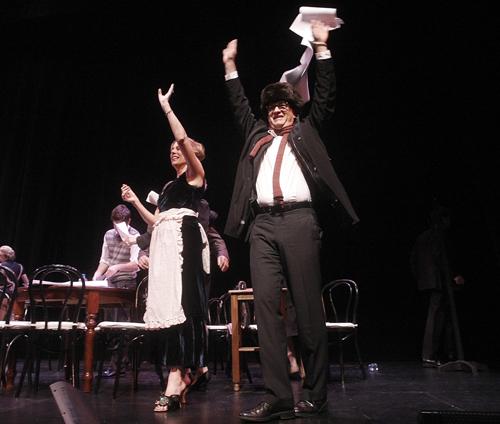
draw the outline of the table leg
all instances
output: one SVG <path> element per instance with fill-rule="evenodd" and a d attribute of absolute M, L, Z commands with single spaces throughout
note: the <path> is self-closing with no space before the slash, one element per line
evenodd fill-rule
<path fill-rule="evenodd" d="M 95 328 L 97 324 L 97 317 L 99 306 L 99 293 L 95 291 L 89 291 L 87 299 L 87 308 L 86 325 L 87 327 L 85 335 L 84 358 L 83 392 L 88 393 L 92 392 L 93 368 L 94 339 L 95 337 Z"/>
<path fill-rule="evenodd" d="M 237 295 L 231 295 L 231 320 L 232 334 L 231 338 L 232 342 L 232 373 L 233 391 L 240 391 L 241 374 L 240 376 L 240 353 L 239 351 L 241 335 L 241 331 L 239 319 L 239 301 Z"/>
<path fill-rule="evenodd" d="M 12 313 L 14 321 L 15 320 L 23 320 L 24 310 L 24 304 L 25 304 L 24 300 L 19 300 L 17 299 L 14 301 Z"/>

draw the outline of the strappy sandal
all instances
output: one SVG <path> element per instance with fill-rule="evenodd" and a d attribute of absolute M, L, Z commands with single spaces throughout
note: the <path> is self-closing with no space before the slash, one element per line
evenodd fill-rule
<path fill-rule="evenodd" d="M 158 400 L 155 401 L 154 412 L 161 412 L 174 411 L 180 408 L 180 395 L 169 395 L 161 394 Z"/>

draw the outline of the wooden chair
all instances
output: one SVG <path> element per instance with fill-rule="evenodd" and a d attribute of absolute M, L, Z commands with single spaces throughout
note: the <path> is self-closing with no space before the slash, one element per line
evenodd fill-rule
<path fill-rule="evenodd" d="M 359 292 L 357 284 L 353 280 L 347 279 L 337 279 L 326 284 L 322 289 L 322 297 L 326 320 L 326 327 L 329 334 L 333 334 L 334 338 L 333 341 L 329 336 L 329 347 L 333 344 L 337 346 L 342 386 L 345 382 L 344 345 L 347 341 L 352 341 L 356 352 L 357 360 L 363 379 L 366 379 L 366 373 L 364 365 L 362 361 L 358 341 L 358 332 L 357 313 Z"/>

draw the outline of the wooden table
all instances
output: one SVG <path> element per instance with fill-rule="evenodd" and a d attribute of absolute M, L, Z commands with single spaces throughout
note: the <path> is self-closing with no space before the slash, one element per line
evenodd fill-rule
<path fill-rule="evenodd" d="M 84 350 L 84 363 L 83 386 L 83 391 L 89 394 L 92 390 L 95 329 L 97 323 L 97 314 L 101 306 L 117 306 L 123 304 L 128 304 L 133 305 L 135 300 L 135 290 L 132 289 L 85 286 L 84 303 L 86 306 L 86 326 Z M 29 301 L 28 289 L 24 287 L 18 289 L 16 300 L 13 309 L 14 319 L 23 319 L 25 301 Z M 51 286 L 47 292 L 47 299 L 56 299 L 66 292 L 67 287 L 61 287 Z M 13 384 L 14 374 L 9 372 L 8 378 L 11 380 L 8 384 Z"/>
<path fill-rule="evenodd" d="M 245 352 L 254 352 L 259 350 L 259 346 L 241 346 L 242 335 L 242 331 L 240 323 L 240 304 L 244 301 L 254 301 L 254 296 L 252 287 L 247 289 L 239 290 L 229 290 L 231 305 L 231 327 L 232 331 L 231 340 L 232 382 L 234 391 L 240 391 L 241 387 L 240 353 Z M 281 302 L 281 310 L 284 315 L 286 312 L 286 301 L 285 296 L 287 289 L 283 287 L 282 291 Z"/>

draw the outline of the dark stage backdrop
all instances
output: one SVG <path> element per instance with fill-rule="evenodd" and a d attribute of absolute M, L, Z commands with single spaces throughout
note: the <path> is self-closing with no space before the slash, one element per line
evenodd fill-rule
<path fill-rule="evenodd" d="M 0 243 L 12 245 L 29 272 L 46 263 L 68 263 L 91 275 L 97 266 L 103 234 L 110 227 L 109 212 L 120 200 L 120 185 L 127 182 L 143 200 L 151 189 L 158 191 L 173 175 L 168 156 L 171 134 L 156 97 L 157 88 L 177 84 L 172 104 L 190 134 L 207 145 L 208 199 L 220 216 L 217 225 L 221 231 L 225 223 L 240 144 L 225 103 L 221 50 L 231 38 L 239 38 L 238 68 L 252 104 L 257 108 L 259 91 L 265 84 L 279 80 L 282 72 L 297 65 L 302 52 L 299 37 L 287 29 L 304 3 L 296 1 L 186 1 L 153 6 L 145 2 L 107 1 L 92 5 L 87 2 L 21 1 L 0 5 L 2 52 L 0 87 L 1 108 Z M 335 2 L 311 1 L 310 6 L 336 7 L 346 25 L 330 34 L 336 62 L 338 83 L 337 113 L 322 133 L 334 164 L 362 219 L 357 229 L 329 230 L 324 245 L 324 280 L 351 276 L 361 287 L 360 319 L 362 348 L 367 359 L 418 358 L 424 314 L 409 268 L 409 251 L 417 235 L 424 229 L 433 198 L 452 209 L 453 226 L 467 287 L 459 294 L 458 305 L 467 359 L 483 360 L 499 357 L 496 305 L 499 297 L 498 163 L 491 147 L 487 123 L 496 121 L 487 99 L 496 89 L 492 82 L 497 69 L 492 62 L 496 27 L 486 11 L 470 4 L 465 11 L 423 2 L 340 1 Z M 214 276 L 215 291 L 221 293 L 242 280 L 248 280 L 247 246 L 226 236 L 232 259 L 230 272 Z M 146 227 L 134 210 L 132 225 L 142 232 Z"/>

